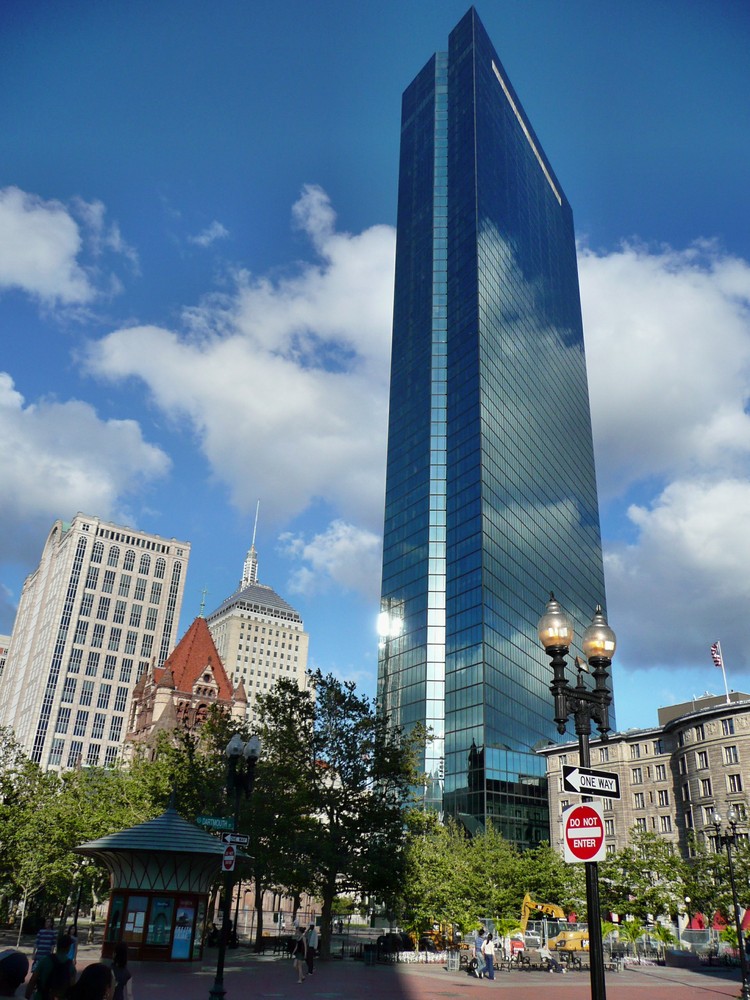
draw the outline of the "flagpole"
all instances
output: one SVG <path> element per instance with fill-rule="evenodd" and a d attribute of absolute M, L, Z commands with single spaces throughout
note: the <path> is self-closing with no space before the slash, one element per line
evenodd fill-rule
<path fill-rule="evenodd" d="M 725 687 L 726 701 L 727 704 L 730 704 L 730 700 L 725 669 L 721 648 L 720 641 L 717 641 L 717 645 L 722 672 Z"/>

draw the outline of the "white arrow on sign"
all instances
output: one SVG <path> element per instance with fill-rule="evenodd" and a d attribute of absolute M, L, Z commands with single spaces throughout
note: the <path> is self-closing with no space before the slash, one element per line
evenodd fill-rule
<path fill-rule="evenodd" d="M 588 794 L 611 798 L 620 798 L 620 792 L 618 776 L 616 773 L 595 771 L 579 767 L 563 765 L 563 784 L 566 789 L 581 794 Z"/>

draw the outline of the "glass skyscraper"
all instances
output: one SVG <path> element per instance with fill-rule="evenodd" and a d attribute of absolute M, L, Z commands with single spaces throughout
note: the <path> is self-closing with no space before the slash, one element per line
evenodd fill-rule
<path fill-rule="evenodd" d="M 448 52 L 434 55 L 403 95 L 382 591 L 382 616 L 391 620 L 379 647 L 378 704 L 399 725 L 427 724 L 434 737 L 426 752 L 424 805 L 460 816 L 470 830 L 491 821 L 508 839 L 526 847 L 549 837 L 544 762 L 533 749 L 559 739 L 552 717 L 549 663 L 537 639 L 536 625 L 552 589 L 574 622 L 579 640 L 605 592 L 572 211 L 476 12 L 472 8 L 450 34 Z"/>

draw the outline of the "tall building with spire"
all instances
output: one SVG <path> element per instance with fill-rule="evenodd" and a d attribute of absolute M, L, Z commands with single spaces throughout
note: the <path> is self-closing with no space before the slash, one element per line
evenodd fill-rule
<path fill-rule="evenodd" d="M 558 740 L 549 691 L 549 666 L 537 640 L 536 625 L 552 589 L 573 619 L 580 637 L 598 602 L 604 604 L 604 577 L 572 210 L 476 11 L 472 7 L 449 36 L 448 50 L 434 55 L 403 94 L 381 610 L 387 620 L 379 659 L 378 700 L 380 709 L 403 727 L 424 723 L 434 734 L 425 756 L 425 805 L 460 816 L 471 830 L 489 821 L 512 842 L 530 846 L 549 836 L 544 767 L 533 748 Z"/>
<path fill-rule="evenodd" d="M 205 619 L 229 680 L 235 688 L 242 686 L 247 700 L 247 713 L 250 720 L 256 718 L 256 700 L 258 695 L 268 693 L 278 680 L 285 678 L 293 680 L 301 687 L 305 687 L 309 639 L 300 614 L 268 585 L 258 582 L 258 561 L 254 528 L 252 542 L 244 562 L 242 576 L 237 590 Z"/>

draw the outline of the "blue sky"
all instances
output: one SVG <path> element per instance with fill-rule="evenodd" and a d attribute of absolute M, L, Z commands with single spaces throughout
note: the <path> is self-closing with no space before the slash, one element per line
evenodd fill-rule
<path fill-rule="evenodd" d="M 237 586 L 259 497 L 259 575 L 300 609 L 311 636 L 311 662 L 374 691 L 390 323 L 401 92 L 468 8 L 447 0 L 364 3 L 164 0 L 107 3 L 6 0 L 0 11 L 0 631 L 9 631 L 24 575 L 35 565 L 51 522 L 81 510 L 193 542 L 181 629 L 198 613 L 204 586 L 209 611 Z M 723 686 L 708 647 L 721 638 L 730 688 L 750 690 L 748 644 L 742 633 L 750 602 L 750 216 L 747 184 L 750 159 L 750 7 L 742 0 L 605 3 L 494 0 L 477 8 L 575 212 L 606 560 L 608 612 L 619 639 L 615 678 L 619 726 L 654 725 L 657 707 Z"/>

